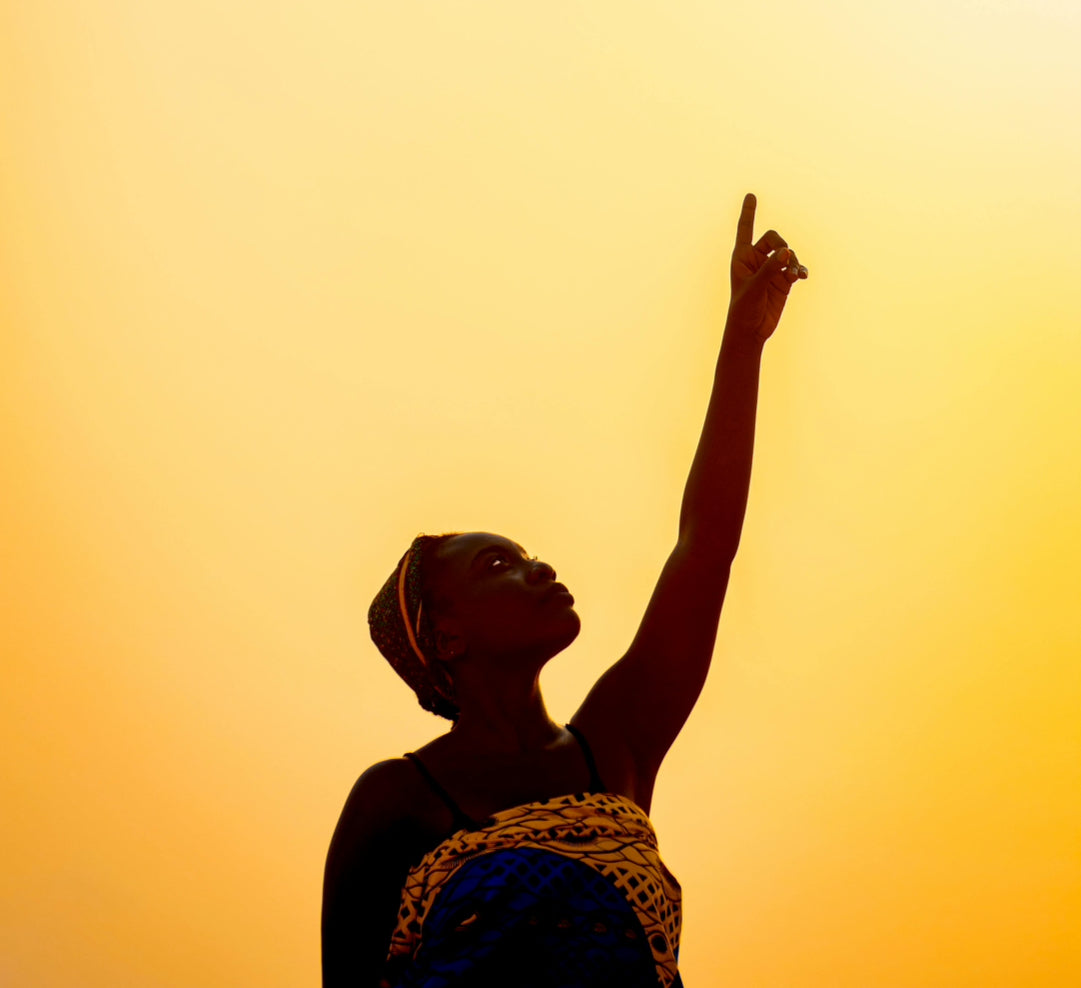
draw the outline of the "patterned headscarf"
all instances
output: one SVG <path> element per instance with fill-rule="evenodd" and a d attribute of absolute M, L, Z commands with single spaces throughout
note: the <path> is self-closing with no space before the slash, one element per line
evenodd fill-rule
<path fill-rule="evenodd" d="M 427 549 L 451 536 L 418 535 L 414 540 L 371 604 L 368 614 L 370 633 L 375 644 L 397 673 L 415 692 L 422 708 L 452 720 L 457 719 L 458 711 L 447 676 L 441 668 L 434 666 L 434 644 L 431 639 L 430 615 L 425 613 L 422 597 L 422 566 Z"/>

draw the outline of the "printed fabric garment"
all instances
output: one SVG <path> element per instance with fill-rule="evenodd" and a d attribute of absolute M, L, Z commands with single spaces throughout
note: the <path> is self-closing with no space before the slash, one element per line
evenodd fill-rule
<path fill-rule="evenodd" d="M 392 988 L 682 988 L 677 966 L 681 918 L 681 888 L 659 857 L 655 832 L 647 815 L 630 798 L 610 792 L 582 792 L 519 805 L 497 812 L 480 826 L 463 826 L 422 858 L 407 874 L 381 986 Z M 423 767 L 418 766 L 463 823 L 468 820 Z M 597 779 L 588 747 L 575 730 Z"/>

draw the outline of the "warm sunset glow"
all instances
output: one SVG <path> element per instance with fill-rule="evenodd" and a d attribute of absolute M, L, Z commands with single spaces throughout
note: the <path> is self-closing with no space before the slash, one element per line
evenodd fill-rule
<path fill-rule="evenodd" d="M 1081 226 L 1081 6 L 1047 0 L 732 5 L 710 2 L 389 3 L 55 0 L 7 4 L 0 33 L 3 376 L 3 631 L 0 985 L 21 988 L 317 986 L 320 892 L 326 844 L 351 783 L 368 764 L 419 746 L 439 731 L 368 641 L 366 607 L 415 533 L 478 529 L 503 533 L 554 564 L 584 620 L 580 639 L 545 672 L 549 711 L 562 721 L 631 638 L 673 537 L 728 303 L 728 259 L 743 193 L 758 195 L 758 230 L 776 226 L 809 268 L 764 356 L 751 501 L 705 693 L 661 771 L 652 812 L 665 861 L 684 886 L 682 977 L 689 988 L 1068 988 L 1081 983 L 1081 292 L 1073 243 Z"/>

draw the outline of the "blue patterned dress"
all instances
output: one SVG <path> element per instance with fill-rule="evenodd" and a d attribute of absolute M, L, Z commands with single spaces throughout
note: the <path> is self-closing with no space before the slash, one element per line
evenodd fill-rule
<path fill-rule="evenodd" d="M 387 988 L 681 988 L 678 959 L 681 913 L 681 887 L 659 858 L 656 835 L 648 816 L 628 797 L 604 791 L 587 744 L 579 732 L 567 725 L 579 740 L 591 769 L 593 791 L 559 796 L 500 810 L 479 826 L 471 822 L 412 754 L 424 775 L 464 825 L 429 852 L 407 873 L 381 986 Z"/>

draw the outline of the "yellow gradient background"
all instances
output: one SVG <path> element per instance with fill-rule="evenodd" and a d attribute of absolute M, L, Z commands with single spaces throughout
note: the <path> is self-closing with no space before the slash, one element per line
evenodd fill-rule
<path fill-rule="evenodd" d="M 1081 983 L 1081 316 L 1081 10 L 1073 0 L 920 0 L 908 3 L 544 2 L 34 0 L 0 10 L 0 428 L 2 591 L 0 985 L 24 988 L 315 986 L 323 854 L 344 798 L 359 771 L 440 733 L 368 640 L 367 603 L 415 533 L 479 528 L 507 534 L 552 563 L 577 597 L 583 633 L 544 673 L 550 712 L 563 720 L 630 639 L 671 542 L 724 323 L 731 243 L 743 193 L 759 196 L 758 232 L 776 226 L 809 268 L 764 356 L 751 499 L 707 687 L 660 775 L 653 814 L 665 859 L 684 887 L 683 975 L 688 988 L 1067 988 Z"/>

